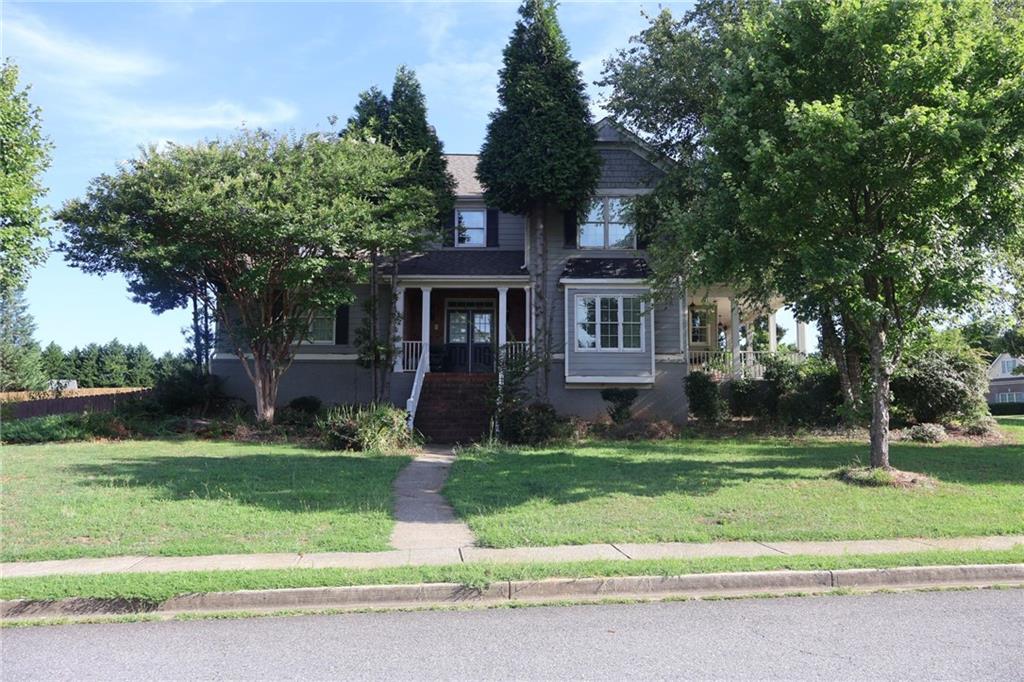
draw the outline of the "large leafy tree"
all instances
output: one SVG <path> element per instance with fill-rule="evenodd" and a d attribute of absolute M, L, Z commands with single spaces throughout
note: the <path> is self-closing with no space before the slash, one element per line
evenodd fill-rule
<path fill-rule="evenodd" d="M 50 145 L 42 133 L 40 111 L 28 101 L 28 88 L 18 88 L 18 68 L 8 59 L 0 67 L 0 292 L 11 292 L 24 284 L 30 268 L 45 259 L 45 248 L 40 242 L 49 236 L 49 231 L 44 223 L 45 211 L 38 201 L 45 191 L 40 182 L 40 177 L 49 164 Z"/>
<path fill-rule="evenodd" d="M 40 348 L 34 338 L 35 324 L 25 302 L 22 290 L 17 288 L 0 292 L 0 391 L 33 391 L 45 389 L 47 378 L 44 374 Z"/>
<path fill-rule="evenodd" d="M 578 63 L 571 58 L 569 47 L 557 19 L 556 3 L 551 0 L 525 0 L 519 9 L 520 17 L 504 50 L 498 89 L 499 108 L 491 114 L 477 169 L 487 203 L 503 211 L 525 215 L 532 239 L 531 259 L 536 321 L 536 343 L 545 353 L 550 345 L 546 282 L 547 243 L 544 224 L 545 214 L 552 209 L 582 211 L 593 195 L 600 175 L 601 163 L 595 144 L 596 135 Z"/>
<path fill-rule="evenodd" d="M 413 163 L 384 145 L 333 135 L 276 136 L 262 131 L 244 131 L 226 140 L 148 150 L 113 174 L 95 178 L 85 198 L 68 202 L 57 214 L 68 238 L 62 247 L 70 264 L 92 273 L 123 272 L 135 297 L 145 302 L 201 284 L 195 295 L 215 311 L 218 325 L 255 387 L 257 419 L 272 422 L 280 379 L 294 358 L 295 346 L 307 338 L 314 314 L 350 301 L 353 283 L 365 280 L 372 247 L 402 248 L 423 224 L 435 220 L 431 192 L 409 182 Z"/>
<path fill-rule="evenodd" d="M 810 316 L 831 305 L 842 312 L 849 330 L 868 347 L 872 382 L 871 465 L 888 468 L 889 381 L 910 335 L 935 312 L 961 310 L 984 292 L 986 267 L 1001 243 L 1018 238 L 1024 222 L 1024 31 L 1019 13 L 998 11 L 985 1 L 908 0 L 900 2 L 707 3 L 697 10 L 733 9 L 707 34 L 692 20 L 668 30 L 709 40 L 713 83 L 701 100 L 694 152 L 686 169 L 662 195 L 659 237 L 675 251 L 655 260 L 661 275 L 701 282 L 733 281 L 756 301 L 776 292 L 795 302 L 801 315 Z M 611 80 L 627 72 L 612 64 Z M 641 45 L 637 64 L 651 52 Z M 697 38 L 680 37 L 675 46 Z"/>

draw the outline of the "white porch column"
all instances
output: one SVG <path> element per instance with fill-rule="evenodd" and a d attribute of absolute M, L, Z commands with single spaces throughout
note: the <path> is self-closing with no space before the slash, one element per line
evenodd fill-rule
<path fill-rule="evenodd" d="M 525 325 L 525 336 L 528 343 L 528 348 L 532 348 L 533 332 L 533 290 L 530 285 L 524 288 L 525 313 L 524 317 Z"/>
<path fill-rule="evenodd" d="M 680 351 L 683 356 L 685 363 L 689 361 L 690 323 L 689 318 L 688 293 L 685 287 L 681 290 L 679 305 L 679 319 Z"/>
<path fill-rule="evenodd" d="M 426 355 L 429 359 L 430 332 L 431 287 L 421 287 L 422 294 L 421 347 L 421 355 Z M 425 370 L 429 373 L 429 361 Z"/>
<path fill-rule="evenodd" d="M 498 295 L 498 319 L 497 342 L 499 353 L 503 353 L 507 340 L 507 297 L 508 287 L 497 287 Z"/>
<path fill-rule="evenodd" d="M 797 349 L 800 354 L 806 355 L 807 351 L 806 327 L 806 323 L 798 320 L 796 326 Z"/>
<path fill-rule="evenodd" d="M 731 344 L 733 374 L 737 377 L 741 376 L 740 335 L 740 313 L 738 304 L 735 298 L 730 298 L 731 324 L 730 332 Z"/>
<path fill-rule="evenodd" d="M 777 327 L 776 314 L 773 309 L 769 314 L 767 323 L 769 340 L 768 341 L 768 348 L 769 352 L 773 353 L 777 352 Z"/>
<path fill-rule="evenodd" d="M 394 362 L 394 371 L 400 372 L 405 370 L 404 363 L 404 311 L 405 289 L 399 286 L 395 290 L 395 308 L 394 329 L 392 330 L 393 338 L 396 350 Z"/>

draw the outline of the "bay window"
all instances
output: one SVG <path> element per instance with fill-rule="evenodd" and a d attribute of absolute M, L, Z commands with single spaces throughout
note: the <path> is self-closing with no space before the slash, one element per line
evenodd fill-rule
<path fill-rule="evenodd" d="M 575 333 L 577 350 L 616 351 L 636 351 L 643 350 L 644 343 L 642 327 L 643 304 L 639 296 L 604 295 L 577 295 L 575 299 Z"/>

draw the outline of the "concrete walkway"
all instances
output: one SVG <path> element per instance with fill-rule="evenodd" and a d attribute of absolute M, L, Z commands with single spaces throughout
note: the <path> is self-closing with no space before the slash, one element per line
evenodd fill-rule
<path fill-rule="evenodd" d="M 399 473 L 394 482 L 396 522 L 390 540 L 391 546 L 398 550 L 453 549 L 473 545 L 475 540 L 468 526 L 456 516 L 452 508 L 441 493 L 455 455 L 451 448 L 427 446 L 413 461 Z"/>
<path fill-rule="evenodd" d="M 940 549 L 955 550 L 1006 550 L 1024 544 L 1024 535 L 939 539 L 904 539 L 814 542 L 724 542 L 702 543 L 608 544 L 501 549 L 492 549 L 472 547 L 424 548 L 368 553 L 340 552 L 336 553 L 219 555 L 191 557 L 148 557 L 136 556 L 9 563 L 0 564 L 0 578 L 58 575 L 77 575 L 107 573 L 126 573 L 334 567 L 360 569 L 486 562 L 496 563 L 581 561 L 586 560 L 632 560 L 670 558 L 691 559 L 714 557 L 748 557 L 782 555 L 819 555 L 909 553 Z"/>

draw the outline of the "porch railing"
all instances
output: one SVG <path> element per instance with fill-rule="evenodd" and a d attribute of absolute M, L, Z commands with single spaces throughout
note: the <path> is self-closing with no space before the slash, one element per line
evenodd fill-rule
<path fill-rule="evenodd" d="M 514 362 L 523 359 L 529 351 L 529 344 L 525 341 L 510 341 L 506 343 L 505 352 L 506 362 Z"/>
<path fill-rule="evenodd" d="M 733 352 L 726 350 L 690 350 L 689 355 L 689 366 L 723 377 L 735 374 L 735 366 L 733 362 Z M 803 356 L 798 353 L 763 351 L 741 351 L 739 355 L 739 376 L 752 379 L 763 379 L 765 370 L 765 359 L 771 356 L 786 356 L 801 360 Z"/>
<path fill-rule="evenodd" d="M 406 405 L 407 415 L 407 427 L 410 432 L 414 430 L 414 424 L 419 401 L 426 373 L 429 366 L 429 352 L 421 352 L 418 361 L 413 384 L 410 395 Z"/>
<path fill-rule="evenodd" d="M 420 359 L 422 355 L 423 347 L 422 341 L 402 341 L 400 344 L 400 351 L 395 364 L 395 371 L 402 372 L 413 372 L 417 371 Z"/>

